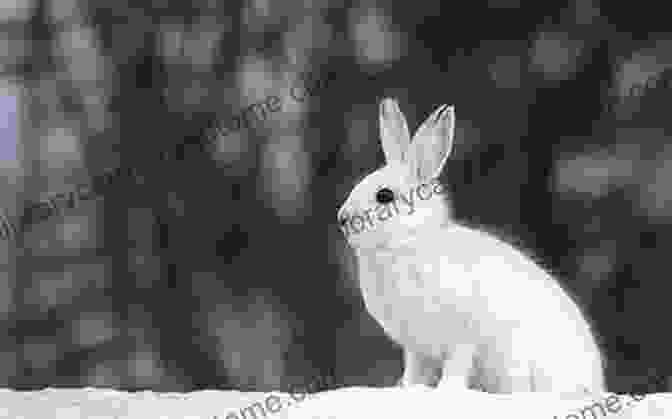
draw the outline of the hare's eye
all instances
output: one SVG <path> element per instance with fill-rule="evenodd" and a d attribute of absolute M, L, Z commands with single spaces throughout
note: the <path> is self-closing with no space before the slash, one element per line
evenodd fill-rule
<path fill-rule="evenodd" d="M 395 199 L 395 195 L 393 191 L 391 189 L 387 188 L 380 188 L 382 189 L 378 190 L 375 197 L 377 202 L 381 204 L 387 204 L 394 201 Z"/>

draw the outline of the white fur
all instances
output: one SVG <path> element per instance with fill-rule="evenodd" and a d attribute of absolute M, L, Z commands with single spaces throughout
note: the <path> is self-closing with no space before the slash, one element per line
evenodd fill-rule
<path fill-rule="evenodd" d="M 402 384 L 429 384 L 451 385 L 477 387 L 489 392 L 504 393 L 523 391 L 604 391 L 601 355 L 588 323 L 577 305 L 553 278 L 523 253 L 507 243 L 487 233 L 459 225 L 450 220 L 448 208 L 439 189 L 429 199 L 419 199 L 417 186 L 431 182 L 438 176 L 451 150 L 454 130 L 454 108 L 445 106 L 438 109 L 421 125 L 409 146 L 405 119 L 395 101 L 386 98 L 381 104 L 381 141 L 388 161 L 386 165 L 367 176 L 355 187 L 339 212 L 339 219 L 368 211 L 369 222 L 362 232 L 348 233 L 348 240 L 357 255 L 361 288 L 367 309 L 391 337 L 403 347 L 405 364 Z M 383 186 L 405 195 L 405 200 L 397 199 L 395 216 L 381 220 L 371 215 L 384 208 L 375 201 L 376 191 Z"/>

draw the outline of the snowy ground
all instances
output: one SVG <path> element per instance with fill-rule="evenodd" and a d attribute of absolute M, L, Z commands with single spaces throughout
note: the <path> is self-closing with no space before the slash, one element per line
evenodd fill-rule
<path fill-rule="evenodd" d="M 604 394 L 593 399 L 566 395 L 536 393 L 509 395 L 494 395 L 468 390 L 431 389 L 419 386 L 410 389 L 353 387 L 307 395 L 280 393 L 264 393 L 210 390 L 187 393 L 124 392 L 104 389 L 48 389 L 31 392 L 20 392 L 0 388 L 0 418 L 35 419 L 113 418 L 138 419 L 334 419 L 450 418 L 581 419 L 672 418 L 672 393 L 651 394 L 637 398 L 627 395 Z"/>

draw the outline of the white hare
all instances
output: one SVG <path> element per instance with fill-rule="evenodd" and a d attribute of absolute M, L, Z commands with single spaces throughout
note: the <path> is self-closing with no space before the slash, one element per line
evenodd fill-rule
<path fill-rule="evenodd" d="M 437 179 L 451 151 L 455 124 L 454 107 L 445 105 L 438 108 L 418 129 L 411 142 L 405 119 L 394 99 L 384 99 L 380 106 L 380 132 L 386 164 L 368 175 L 356 185 L 338 213 L 338 219 L 357 258 L 360 284 L 367 309 L 391 338 L 400 344 L 404 351 L 404 369 L 400 384 L 453 385 L 459 388 L 477 388 L 494 393 L 508 393 L 525 391 L 604 392 L 602 357 L 589 324 L 573 300 L 552 277 L 522 252 L 491 234 L 456 224 L 449 215 L 449 209 Z"/>

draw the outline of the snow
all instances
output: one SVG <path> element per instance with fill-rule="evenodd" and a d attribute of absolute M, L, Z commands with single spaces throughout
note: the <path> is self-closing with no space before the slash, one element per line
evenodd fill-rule
<path fill-rule="evenodd" d="M 640 397 L 640 402 L 628 395 L 616 395 L 608 393 L 591 397 L 578 395 L 543 393 L 491 394 L 470 390 L 441 387 L 434 389 L 422 385 L 408 388 L 388 388 L 352 387 L 306 395 L 275 392 L 269 393 L 209 390 L 186 393 L 128 392 L 97 388 L 55 389 L 51 388 L 29 392 L 0 389 L 0 418 L 117 419 L 296 419 L 453 418 L 578 419 L 628 419 L 672 417 L 672 393 L 651 394 Z M 616 396 L 621 404 L 616 410 Z"/>

